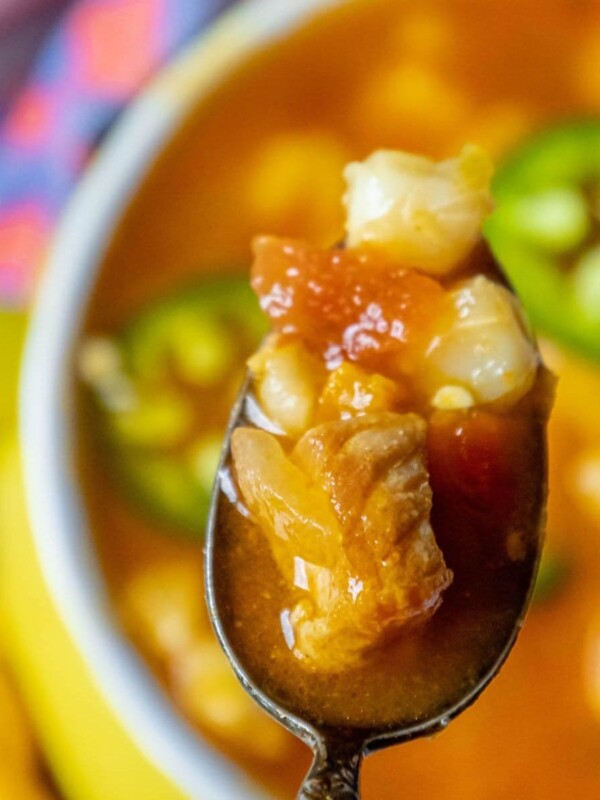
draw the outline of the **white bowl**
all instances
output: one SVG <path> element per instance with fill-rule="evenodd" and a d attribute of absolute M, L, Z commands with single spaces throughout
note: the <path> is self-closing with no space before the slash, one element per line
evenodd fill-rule
<path fill-rule="evenodd" d="M 27 509 L 39 564 L 52 598 L 70 635 L 107 703 L 140 749 L 185 796 L 193 798 L 265 798 L 265 792 L 190 729 L 157 688 L 157 684 L 111 616 L 108 596 L 90 538 L 72 463 L 71 349 L 99 266 L 123 214 L 158 153 L 165 148 L 189 110 L 194 107 L 248 57 L 276 38 L 283 36 L 321 9 L 338 4 L 341 0 L 247 0 L 223 16 L 147 88 L 120 119 L 77 188 L 55 238 L 38 295 L 25 354 L 20 396 L 21 412 L 20 430 Z"/>

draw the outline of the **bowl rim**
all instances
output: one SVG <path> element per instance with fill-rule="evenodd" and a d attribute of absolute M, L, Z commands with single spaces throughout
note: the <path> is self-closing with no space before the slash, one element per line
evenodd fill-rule
<path fill-rule="evenodd" d="M 167 146 L 192 108 L 196 107 L 249 56 L 324 11 L 343 4 L 344 0 L 241 0 L 207 28 L 169 65 L 161 70 L 121 116 L 76 187 L 56 231 L 35 298 L 23 358 L 19 394 L 19 430 L 27 511 L 40 568 L 62 621 L 80 653 L 104 699 L 133 740 L 175 786 L 191 797 L 264 798 L 266 792 L 229 759 L 200 736 L 174 709 L 122 631 L 117 627 L 89 532 L 71 457 L 73 450 L 72 343 L 81 324 L 85 304 L 113 234 L 159 153 Z"/>

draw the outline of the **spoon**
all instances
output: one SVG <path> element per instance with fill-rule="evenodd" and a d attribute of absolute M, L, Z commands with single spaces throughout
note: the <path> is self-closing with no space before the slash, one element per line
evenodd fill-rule
<path fill-rule="evenodd" d="M 251 392 L 251 381 L 247 378 L 233 407 L 226 435 L 212 498 L 206 533 L 205 558 L 207 603 L 210 617 L 218 639 L 238 678 L 247 692 L 264 710 L 312 749 L 315 759 L 298 795 L 299 800 L 352 800 L 359 797 L 359 769 L 364 756 L 382 748 L 406 742 L 419 737 L 431 736 L 444 729 L 452 719 L 472 704 L 497 673 L 511 650 L 522 624 L 531 597 L 540 556 L 542 535 L 537 536 L 537 543 L 525 568 L 524 577 L 511 606 L 514 610 L 511 627 L 501 627 L 491 660 L 486 661 L 479 674 L 445 702 L 416 719 L 401 719 L 396 723 L 376 724 L 372 726 L 334 725 L 307 719 L 296 709 L 275 698 L 272 687 L 258 685 L 236 648 L 223 599 L 219 590 L 218 565 L 227 533 L 224 518 L 225 508 L 237 499 L 229 467 L 231 434 L 238 426 L 258 424 L 256 403 Z M 539 455 L 539 475 L 533 519 L 539 530 L 545 498 L 545 453 L 542 445 Z"/>

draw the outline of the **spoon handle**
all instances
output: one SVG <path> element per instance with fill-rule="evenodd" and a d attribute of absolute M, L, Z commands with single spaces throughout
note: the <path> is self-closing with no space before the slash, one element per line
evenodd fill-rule
<path fill-rule="evenodd" d="M 360 796 L 359 787 L 359 771 L 363 753 L 359 750 L 331 752 L 322 747 L 317 749 L 312 766 L 306 777 L 296 800 L 359 800 Z"/>

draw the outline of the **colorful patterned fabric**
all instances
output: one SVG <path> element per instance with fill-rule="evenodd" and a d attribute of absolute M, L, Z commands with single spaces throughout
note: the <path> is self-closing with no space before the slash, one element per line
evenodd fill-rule
<path fill-rule="evenodd" d="M 0 307 L 23 307 L 27 302 L 42 262 L 54 224 L 86 162 L 125 104 L 154 71 L 227 4 L 229 0 L 79 0 L 67 10 L 43 49 L 29 81 L 6 116 L 0 134 Z"/>

